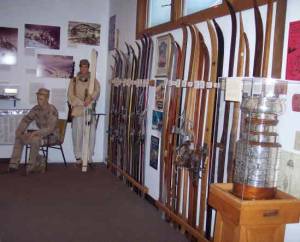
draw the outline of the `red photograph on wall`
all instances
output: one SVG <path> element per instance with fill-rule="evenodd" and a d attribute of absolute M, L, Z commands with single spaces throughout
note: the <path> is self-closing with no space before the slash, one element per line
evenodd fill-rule
<path fill-rule="evenodd" d="M 287 58 L 286 75 L 286 79 L 291 80 L 295 80 L 300 81 L 300 21 L 290 22 L 289 30 L 288 49 Z"/>

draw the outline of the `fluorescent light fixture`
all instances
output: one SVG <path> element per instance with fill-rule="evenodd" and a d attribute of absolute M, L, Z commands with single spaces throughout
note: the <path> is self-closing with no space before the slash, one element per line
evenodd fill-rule
<path fill-rule="evenodd" d="M 2 63 L 0 64 L 9 65 L 15 65 L 17 61 L 16 56 L 15 54 L 11 53 L 6 53 L 5 55 L 1 57 L 1 61 Z"/>
<path fill-rule="evenodd" d="M 4 94 L 9 94 L 10 95 L 17 94 L 18 93 L 18 89 L 16 88 L 5 88 L 4 90 Z"/>

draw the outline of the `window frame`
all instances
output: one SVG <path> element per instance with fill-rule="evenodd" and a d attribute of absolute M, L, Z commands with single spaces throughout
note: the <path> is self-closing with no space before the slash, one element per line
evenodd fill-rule
<path fill-rule="evenodd" d="M 148 0 L 137 0 L 137 7 L 136 30 L 136 37 L 137 39 L 141 38 L 143 34 L 153 35 L 162 33 L 173 30 L 179 28 L 183 24 L 187 23 L 191 24 L 195 24 L 201 22 L 211 19 L 220 17 L 225 16 L 229 14 L 226 4 L 223 0 L 223 3 L 214 7 L 200 11 L 194 13 L 189 15 L 183 16 L 183 6 L 184 0 L 172 0 L 171 13 L 171 21 L 155 26 L 149 28 L 147 27 L 148 13 Z M 253 8 L 253 0 L 245 0 L 241 1 L 237 0 L 231 0 L 232 5 L 237 12 Z M 259 6 L 267 4 L 268 0 L 257 0 L 258 7 Z"/>

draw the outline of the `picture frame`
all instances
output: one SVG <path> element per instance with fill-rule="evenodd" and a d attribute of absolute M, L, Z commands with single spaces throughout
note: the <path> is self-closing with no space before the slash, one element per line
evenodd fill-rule
<path fill-rule="evenodd" d="M 156 59 L 156 73 L 155 77 L 167 77 L 170 75 L 171 67 L 171 56 L 172 44 L 173 38 L 171 34 L 168 34 L 157 37 Z"/>
<path fill-rule="evenodd" d="M 0 65 L 15 65 L 17 62 L 17 54 L 18 48 L 17 44 L 18 40 L 18 29 L 16 28 L 2 27 L 0 27 Z"/>
<path fill-rule="evenodd" d="M 116 15 L 114 15 L 110 17 L 109 24 L 109 35 L 108 46 L 108 50 L 111 51 L 115 49 L 116 43 L 115 45 L 116 41 L 116 37 L 115 39 L 116 31 Z"/>
<path fill-rule="evenodd" d="M 152 115 L 152 129 L 155 130 L 159 131 L 160 132 L 162 131 L 163 121 L 163 112 L 159 111 L 153 110 Z"/>
<path fill-rule="evenodd" d="M 286 66 L 286 79 L 289 80 L 299 81 L 300 79 L 299 59 L 300 51 L 300 24 L 300 20 L 296 20 L 298 21 L 290 22 L 289 25 L 289 33 L 288 42 Z"/>
<path fill-rule="evenodd" d="M 69 21 L 68 26 L 68 45 L 71 46 L 79 44 L 86 45 L 100 46 L 100 41 L 101 25 L 97 23 L 78 22 L 76 21 Z"/>
<path fill-rule="evenodd" d="M 155 96 L 155 108 L 158 110 L 163 110 L 164 103 L 164 99 L 166 87 L 166 81 L 161 79 L 157 79 L 156 81 Z"/>
<path fill-rule="evenodd" d="M 24 40 L 24 44 L 25 48 L 33 48 L 52 49 L 60 49 L 60 27 L 58 26 L 38 25 L 34 24 L 25 24 Z"/>
<path fill-rule="evenodd" d="M 158 168 L 158 163 L 159 147 L 159 138 L 154 136 L 151 136 L 150 154 L 150 160 L 149 164 L 153 169 L 157 170 Z"/>
<path fill-rule="evenodd" d="M 36 71 L 37 77 L 41 77 L 60 78 L 65 78 L 67 79 L 72 77 L 74 73 L 74 65 L 73 56 L 56 55 L 38 54 L 37 57 L 37 69 Z"/>

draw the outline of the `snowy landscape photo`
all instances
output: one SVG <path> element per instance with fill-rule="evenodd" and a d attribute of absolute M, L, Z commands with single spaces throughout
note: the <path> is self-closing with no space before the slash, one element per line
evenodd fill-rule
<path fill-rule="evenodd" d="M 29 24 L 25 24 L 25 43 L 24 43 L 26 48 L 34 48 L 55 49 L 59 49 L 60 47 L 60 27 L 56 26 L 39 25 Z"/>
<path fill-rule="evenodd" d="M 70 21 L 68 27 L 68 41 L 69 45 L 79 44 L 92 45 L 99 46 L 100 44 L 100 28 L 101 28 L 100 24 L 94 23 L 87 23 L 72 21 Z"/>
<path fill-rule="evenodd" d="M 41 77 L 62 78 L 69 78 L 74 75 L 73 74 L 74 69 L 73 56 L 53 55 L 38 54 L 37 57 L 37 77 Z"/>
<path fill-rule="evenodd" d="M 0 65 L 15 65 L 17 61 L 17 53 L 18 29 L 14 28 L 0 27 Z"/>

